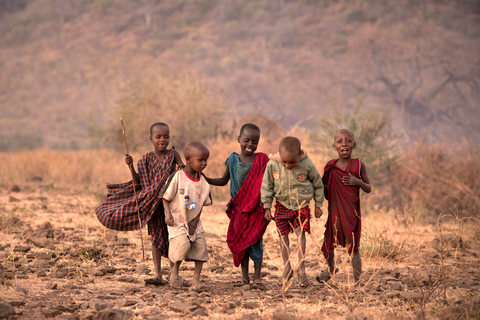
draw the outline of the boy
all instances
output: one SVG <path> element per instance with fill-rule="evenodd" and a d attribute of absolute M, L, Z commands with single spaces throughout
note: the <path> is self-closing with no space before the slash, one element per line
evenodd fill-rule
<path fill-rule="evenodd" d="M 284 265 L 283 280 L 284 285 L 294 275 L 289 258 L 289 239 L 288 234 L 294 230 L 300 237 L 300 243 L 298 273 L 300 287 L 308 287 L 309 281 L 306 274 L 304 260 L 306 243 L 305 232 L 310 233 L 310 210 L 308 206 L 311 199 L 315 199 L 315 217 L 320 218 L 323 213 L 321 209 L 324 198 L 324 191 L 321 177 L 315 167 L 313 163 L 304 150 L 302 150 L 300 141 L 294 137 L 286 137 L 281 140 L 279 147 L 279 153 L 270 157 L 263 179 L 261 191 L 261 201 L 265 209 L 265 218 L 268 222 L 272 219 L 271 210 L 273 198 L 276 199 L 274 220 L 281 238 L 281 251 Z"/>
<path fill-rule="evenodd" d="M 365 193 L 370 193 L 372 189 L 369 182 L 365 165 L 358 158 L 352 159 L 352 151 L 356 148 L 356 144 L 353 133 L 349 130 L 345 129 L 341 129 L 335 134 L 333 147 L 337 152 L 340 158 L 331 160 L 325 165 L 324 173 L 322 180 L 326 187 L 326 197 L 328 201 L 328 216 L 322 249 L 323 254 L 327 260 L 329 270 L 320 274 L 316 278 L 318 282 L 328 281 L 335 270 L 335 265 L 334 248 L 338 245 L 348 248 L 348 253 L 351 255 L 353 250 L 352 264 L 355 280 L 355 284 L 358 288 L 362 269 L 362 265 L 359 250 L 361 231 L 361 217 L 359 191 L 361 188 Z"/>
<path fill-rule="evenodd" d="M 226 213 L 230 219 L 227 235 L 227 243 L 232 253 L 235 267 L 241 266 L 243 284 L 250 284 L 249 271 L 249 257 L 254 261 L 254 288 L 264 289 L 261 273 L 261 269 L 263 261 L 263 243 L 262 238 L 268 223 L 264 218 L 264 210 L 260 202 L 260 193 L 263 175 L 268 161 L 268 156 L 264 153 L 256 152 L 260 137 L 260 129 L 255 124 L 247 123 L 241 127 L 238 139 L 240 146 L 240 154 L 233 152 L 225 162 L 226 168 L 221 178 L 206 178 L 211 185 L 225 186 L 230 179 L 230 194 L 232 198 L 227 205 Z"/>
<path fill-rule="evenodd" d="M 148 225 L 148 232 L 152 237 L 152 255 L 155 269 L 156 277 L 145 280 L 145 284 L 164 285 L 168 282 L 163 281 L 161 270 L 161 256 L 167 256 L 168 248 L 168 241 L 167 228 L 164 218 L 164 209 L 159 197 L 161 191 L 170 174 L 175 171 L 177 165 L 180 169 L 184 166 L 180 156 L 174 149 L 167 149 L 170 139 L 170 133 L 168 125 L 162 122 L 156 122 L 150 128 L 150 140 L 155 150 L 147 153 L 138 162 L 138 175 L 134 168 L 132 155 L 126 154 L 125 161 L 132 173 L 133 181 L 119 184 L 107 184 L 108 191 L 107 198 L 96 210 L 97 219 L 106 227 L 118 231 L 127 231 L 138 230 L 146 224 Z M 140 212 L 141 226 L 139 219 L 137 208 L 137 200 Z M 136 198 L 133 188 L 134 183 L 136 190 Z"/>
<path fill-rule="evenodd" d="M 175 173 L 165 187 L 162 197 L 165 210 L 165 221 L 168 227 L 169 239 L 169 245 L 168 256 L 173 265 L 170 277 L 171 287 L 179 290 L 182 286 L 182 281 L 179 275 L 179 269 L 180 265 L 183 260 L 189 260 L 195 262 L 194 274 L 192 284 L 192 290 L 199 291 L 203 290 L 200 281 L 200 276 L 203 265 L 207 260 L 207 247 L 205 237 L 205 231 L 201 222 L 200 217 L 203 206 L 207 206 L 212 204 L 209 185 L 201 173 L 207 165 L 207 160 L 209 156 L 209 151 L 202 143 L 194 141 L 186 144 L 184 148 L 184 153 L 186 164 L 185 168 Z"/>

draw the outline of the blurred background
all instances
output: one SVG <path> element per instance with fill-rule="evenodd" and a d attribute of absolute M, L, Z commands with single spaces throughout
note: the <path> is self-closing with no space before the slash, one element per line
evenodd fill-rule
<path fill-rule="evenodd" d="M 1 184 L 6 186 L 37 181 L 45 185 L 81 188 L 104 195 L 104 182 L 119 182 L 128 178 L 122 154 L 125 150 L 119 118 L 123 118 L 130 150 L 137 159 L 151 148 L 148 130 L 152 122 L 163 121 L 170 125 L 173 145 L 180 151 L 186 141 L 193 139 L 204 141 L 212 152 L 207 174 L 215 175 L 223 173 L 223 163 L 230 153 L 240 150 L 236 141 L 239 127 L 246 122 L 255 122 L 263 132 L 259 151 L 274 153 L 281 137 L 287 134 L 299 136 L 321 173 L 325 162 L 337 155 L 331 147 L 334 131 L 346 126 L 355 133 L 358 146 L 354 153 L 365 162 L 375 191 L 371 197 L 372 208 L 395 208 L 424 216 L 446 211 L 479 215 L 480 201 L 478 192 L 480 183 L 471 178 L 479 175 L 480 101 L 480 2 L 476 0 L 265 0 L 251 1 L 229 0 L 96 0 L 74 1 L 52 0 L 0 0 L 0 130 Z M 216 197 L 229 198 L 225 187 Z"/>

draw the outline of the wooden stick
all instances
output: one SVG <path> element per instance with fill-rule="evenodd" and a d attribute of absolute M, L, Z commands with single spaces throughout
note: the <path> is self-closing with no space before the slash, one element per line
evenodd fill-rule
<path fill-rule="evenodd" d="M 142 251 L 142 261 L 145 262 L 145 253 L 143 237 L 142 228 L 142 222 L 140 213 L 139 208 L 138 199 L 136 191 L 135 182 L 135 178 L 133 174 L 133 163 L 128 167 L 130 167 L 130 171 L 132 175 L 132 182 L 135 198 L 137 210 L 138 217 L 140 225 L 140 232 Z M 122 117 L 120 120 L 122 127 L 123 136 L 126 148 L 126 151 L 128 155 L 129 153 L 128 146 L 127 144 L 124 126 Z"/>

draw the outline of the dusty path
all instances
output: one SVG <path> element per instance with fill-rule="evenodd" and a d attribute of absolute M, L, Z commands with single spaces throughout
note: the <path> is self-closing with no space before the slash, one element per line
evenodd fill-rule
<path fill-rule="evenodd" d="M 149 239 L 145 240 L 147 260 L 143 262 L 139 232 L 118 232 L 107 230 L 95 218 L 94 209 L 98 202 L 96 197 L 55 190 L 38 189 L 25 192 L 3 191 L 0 195 L 0 316 L 12 319 L 161 319 L 200 316 L 216 319 L 294 319 L 298 318 L 399 319 L 415 318 L 422 315 L 422 308 L 427 318 L 480 318 L 479 229 L 453 227 L 444 231 L 444 249 L 439 249 L 438 235 L 429 227 L 420 226 L 408 229 L 393 225 L 388 237 L 378 238 L 396 250 L 395 256 L 383 259 L 379 256 L 364 257 L 364 282 L 361 290 L 350 293 L 351 270 L 344 258 L 339 273 L 325 285 L 317 282 L 314 278 L 325 266 L 323 257 L 318 254 L 325 218 L 312 221 L 313 237 L 308 237 L 306 262 L 310 283 L 309 288 L 299 288 L 297 278 L 283 296 L 280 283 L 282 268 L 278 248 L 278 238 L 273 224 L 269 225 L 264 239 L 265 251 L 263 274 L 265 288 L 240 284 L 240 269 L 234 267 L 225 239 L 228 222 L 222 203 L 206 208 L 202 216 L 209 248 L 209 261 L 205 264 L 202 276 L 206 289 L 202 292 L 172 289 L 169 285 L 158 287 L 144 284 L 144 279 L 151 276 L 152 264 Z M 193 263 L 183 263 L 181 274 L 187 279 L 192 279 Z M 365 227 L 366 233 L 382 227 L 373 219 Z M 164 275 L 168 275 L 168 267 L 164 267 Z M 167 266 L 169 261 L 164 260 L 162 265 Z"/>

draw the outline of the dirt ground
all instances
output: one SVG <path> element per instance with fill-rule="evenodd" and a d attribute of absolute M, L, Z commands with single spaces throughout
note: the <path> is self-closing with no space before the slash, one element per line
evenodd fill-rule
<path fill-rule="evenodd" d="M 232 257 L 226 243 L 227 217 L 224 213 L 225 203 L 217 203 L 204 209 L 202 215 L 209 251 L 209 260 L 204 266 L 201 279 L 206 289 L 200 293 L 186 287 L 180 290 L 165 286 L 145 285 L 144 279 L 152 277 L 151 245 L 146 230 L 142 230 L 145 249 L 145 262 L 143 258 L 140 232 L 116 232 L 104 228 L 95 217 L 94 209 L 100 201 L 92 195 L 38 187 L 22 190 L 14 188 L 0 192 L 0 317 L 11 319 L 160 319 L 202 317 L 213 319 L 368 319 L 480 319 L 480 230 L 476 221 L 450 222 L 438 226 L 409 223 L 391 215 L 366 215 L 363 220 L 363 275 L 361 288 L 354 291 L 352 271 L 347 256 L 338 249 L 339 272 L 326 283 L 318 283 L 314 277 L 327 267 L 320 251 L 326 215 L 319 219 L 312 219 L 312 235 L 307 237 L 306 265 L 311 286 L 300 289 L 297 277 L 285 291 L 281 283 L 282 266 L 277 235 L 274 224 L 270 224 L 264 237 L 264 257 L 263 276 L 265 287 L 240 284 L 241 273 L 239 268 L 234 267 Z M 185 262 L 181 269 L 181 276 L 191 281 L 194 263 Z M 292 261 L 296 266 L 295 241 L 292 237 Z M 162 261 L 165 278 L 169 273 L 168 260 Z"/>

